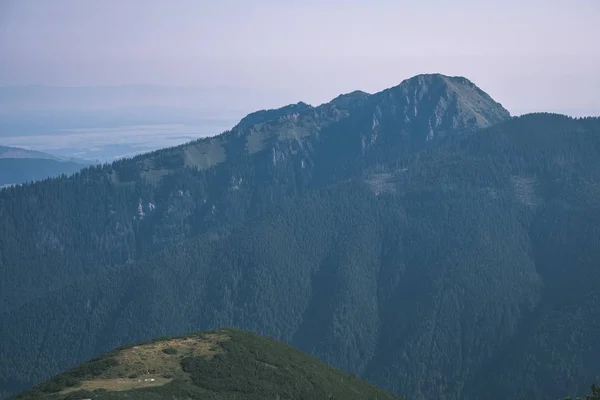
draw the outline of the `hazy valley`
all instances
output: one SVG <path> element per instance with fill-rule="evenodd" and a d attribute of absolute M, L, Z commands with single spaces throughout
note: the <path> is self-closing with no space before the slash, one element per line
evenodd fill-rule
<path fill-rule="evenodd" d="M 284 94 L 266 90 L 220 87 L 182 87 L 151 85 L 130 85 L 99 87 L 84 86 L 76 87 L 57 87 L 40 85 L 0 87 L 0 143 L 5 146 L 20 147 L 50 153 L 56 156 L 81 158 L 91 163 L 102 163 L 188 142 L 199 138 L 216 135 L 233 126 L 239 119 L 259 105 L 277 105 L 285 98 Z"/>

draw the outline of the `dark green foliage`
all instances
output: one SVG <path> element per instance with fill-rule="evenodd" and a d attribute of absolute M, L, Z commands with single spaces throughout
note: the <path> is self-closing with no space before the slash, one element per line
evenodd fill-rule
<path fill-rule="evenodd" d="M 319 399 L 338 398 L 342 399 L 363 398 L 392 398 L 380 391 L 366 385 L 347 374 L 331 369 L 291 347 L 259 336 L 230 330 L 226 332 L 232 339 L 221 343 L 226 351 L 209 360 L 202 357 L 187 358 L 181 361 L 184 371 L 189 372 L 195 385 L 217 393 L 236 393 L 247 398 L 254 398 L 258 399 L 279 396 L 291 399 Z"/>
<path fill-rule="evenodd" d="M 77 385 L 79 381 L 72 376 L 68 375 L 59 375 L 59 376 L 47 382 L 40 385 L 39 390 L 46 393 L 55 393 L 60 391 L 68 387 L 72 387 Z"/>
<path fill-rule="evenodd" d="M 65 397 L 64 396 L 64 400 L 73 400 L 90 399 L 94 397 L 94 393 L 86 390 L 80 390 L 72 392 Z"/>
<path fill-rule="evenodd" d="M 588 393 L 585 398 L 585 400 L 596 400 L 600 399 L 600 388 L 593 384 L 590 391 Z M 567 397 L 563 399 L 566 400 L 572 400 L 572 397 Z M 582 399 L 584 398 L 578 397 L 576 399 Z"/>
<path fill-rule="evenodd" d="M 56 393 L 68 387 L 77 386 L 80 381 L 84 378 L 98 376 L 105 372 L 110 367 L 118 365 L 117 360 L 111 357 L 103 357 L 85 363 L 79 366 L 61 374 L 50 380 L 39 385 L 36 389 L 37 390 L 44 393 Z"/>
<path fill-rule="evenodd" d="M 167 354 L 172 355 L 177 354 L 177 349 L 171 348 L 167 348 L 163 349 L 163 351 L 166 355 Z"/>
<path fill-rule="evenodd" d="M 96 376 L 100 375 L 104 372 L 110 367 L 118 365 L 117 360 L 111 357 L 96 359 L 85 363 L 80 366 L 70 370 L 68 374 L 73 377 L 81 378 L 85 376 Z"/>

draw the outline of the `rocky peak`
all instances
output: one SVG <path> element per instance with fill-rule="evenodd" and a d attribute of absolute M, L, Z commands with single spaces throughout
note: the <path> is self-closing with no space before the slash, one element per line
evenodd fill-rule
<path fill-rule="evenodd" d="M 403 81 L 400 85 L 383 92 L 384 97 L 397 101 L 404 105 L 407 116 L 419 117 L 419 113 L 430 120 L 433 130 L 445 122 L 448 128 L 459 130 L 471 130 L 486 127 L 497 123 L 510 117 L 509 112 L 499 103 L 495 101 L 486 93 L 465 77 L 452 77 L 439 74 L 422 74 Z"/>
<path fill-rule="evenodd" d="M 438 137 L 469 132 L 484 128 L 510 118 L 509 112 L 473 83 L 464 77 L 452 77 L 439 74 L 421 74 L 408 79 L 396 86 L 373 95 L 372 126 L 378 131 L 371 133 L 380 139 L 384 136 L 398 136 L 395 140 L 405 141 L 405 147 L 417 148 L 423 143 Z"/>
<path fill-rule="evenodd" d="M 421 74 L 405 80 L 398 85 L 375 94 L 371 94 L 358 90 L 338 96 L 329 102 L 316 107 L 301 102 L 276 109 L 259 111 L 248 115 L 232 130 L 232 136 L 240 139 L 239 147 L 244 147 L 251 154 L 270 148 L 277 143 L 292 141 L 301 147 L 306 140 L 328 140 L 335 148 L 337 140 L 343 140 L 347 143 L 359 143 L 360 151 L 363 155 L 375 148 L 385 148 L 392 152 L 408 152 L 419 149 L 427 142 L 436 138 L 470 132 L 498 123 L 510 117 L 509 112 L 473 83 L 464 77 L 452 77 L 439 74 Z M 331 136 L 329 132 L 338 132 L 344 136 Z"/>

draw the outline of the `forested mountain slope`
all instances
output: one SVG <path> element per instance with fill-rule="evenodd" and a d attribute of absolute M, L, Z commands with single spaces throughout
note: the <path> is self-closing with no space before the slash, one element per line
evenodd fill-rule
<path fill-rule="evenodd" d="M 518 117 L 455 140 L 442 141 L 396 159 L 383 157 L 340 181 L 303 190 L 301 197 L 280 195 L 252 219 L 230 224 L 226 231 L 209 231 L 131 263 L 94 269 L 88 277 L 80 277 L 21 304 L 14 303 L 0 317 L 0 350 L 3 384 L 15 390 L 121 344 L 149 338 L 223 326 L 234 326 L 277 337 L 338 367 L 357 374 L 382 387 L 418 399 L 440 398 L 455 399 L 547 399 L 585 392 L 591 382 L 599 381 L 600 290 L 597 285 L 600 275 L 600 118 L 574 119 L 549 113 Z"/>
<path fill-rule="evenodd" d="M 199 333 L 167 338 L 121 347 L 63 373 L 13 398 L 21 400 L 45 399 L 50 400 L 75 399 L 152 399 L 179 398 L 208 400 L 213 399 L 259 400 L 272 398 L 316 400 L 329 399 L 361 400 L 366 399 L 398 399 L 392 395 L 329 366 L 283 343 L 247 332 L 229 329 Z"/>
<path fill-rule="evenodd" d="M 275 110 L 260 111 L 249 115 L 230 131 L 219 136 L 105 165 L 89 168 L 72 177 L 41 182 L 0 192 L 0 311 L 7 311 L 65 285 L 71 280 L 107 267 L 141 259 L 186 238 L 210 232 L 222 233 L 247 219 L 259 216 L 284 199 L 303 194 L 308 190 L 351 177 L 371 166 L 397 159 L 451 134 L 461 135 L 509 118 L 508 112 L 466 78 L 438 75 L 420 75 L 405 81 L 395 87 L 373 95 L 356 92 L 336 98 L 332 102 L 315 107 L 300 103 Z"/>

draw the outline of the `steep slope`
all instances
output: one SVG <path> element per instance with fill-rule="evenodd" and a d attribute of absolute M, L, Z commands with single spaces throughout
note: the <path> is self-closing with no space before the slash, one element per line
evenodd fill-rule
<path fill-rule="evenodd" d="M 76 282 L 0 316 L 0 351 L 3 385 L 25 386 L 121 343 L 221 326 L 234 326 L 277 337 L 333 365 L 355 373 L 387 389 L 417 399 L 443 398 L 452 399 L 549 399 L 584 392 L 600 371 L 599 325 L 596 317 L 600 312 L 600 254 L 597 249 L 600 232 L 600 119 L 577 120 L 557 115 L 541 114 L 518 117 L 458 141 L 427 148 L 401 161 L 372 167 L 349 181 L 328 186 L 289 200 L 223 235 L 205 234 L 140 261 L 112 268 Z"/>
<path fill-rule="evenodd" d="M 396 397 L 333 368 L 289 346 L 271 339 L 242 331 L 228 329 L 163 339 L 119 348 L 68 371 L 13 398 L 22 400 L 33 399 L 158 399 L 168 398 L 261 400 L 269 398 L 300 399 L 392 399 Z"/>
<path fill-rule="evenodd" d="M 88 164 L 82 160 L 78 160 L 64 159 L 41 152 L 12 147 L 0 146 L 0 187 L 8 185 L 12 185 L 54 177 L 64 174 L 69 175 L 82 169 Z"/>
<path fill-rule="evenodd" d="M 451 133 L 462 134 L 508 118 L 508 112 L 464 78 L 453 78 L 440 75 L 423 75 L 404 81 L 398 86 L 374 95 L 356 92 L 317 107 L 301 103 L 274 110 L 264 110 L 249 115 L 230 131 L 219 136 L 113 163 L 87 169 L 71 177 L 6 190 L 0 193 L 0 295 L 0 311 L 12 309 L 67 284 L 72 279 L 110 266 L 141 259 L 189 237 L 207 233 L 223 233 L 251 218 L 255 218 L 287 198 L 352 177 L 370 166 L 397 160 L 436 141 L 431 139 Z"/>

